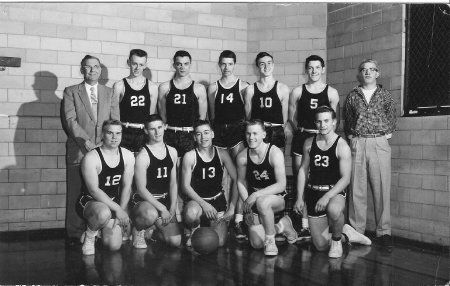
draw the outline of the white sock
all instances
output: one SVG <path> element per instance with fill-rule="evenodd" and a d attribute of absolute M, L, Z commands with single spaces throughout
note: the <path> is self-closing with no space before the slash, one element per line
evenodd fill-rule
<path fill-rule="evenodd" d="M 302 228 L 309 228 L 309 226 L 308 219 L 306 218 L 302 218 Z"/>
<path fill-rule="evenodd" d="M 235 214 L 235 222 L 236 224 L 242 221 L 243 221 L 243 214 Z"/>
<path fill-rule="evenodd" d="M 275 238 L 275 234 L 273 235 L 265 235 L 265 239 L 266 241 L 270 239 L 270 240 L 274 240 Z"/>
<path fill-rule="evenodd" d="M 94 237 L 98 234 L 98 230 L 94 231 L 89 228 L 89 226 L 87 226 L 86 233 L 86 235 L 90 237 Z"/>

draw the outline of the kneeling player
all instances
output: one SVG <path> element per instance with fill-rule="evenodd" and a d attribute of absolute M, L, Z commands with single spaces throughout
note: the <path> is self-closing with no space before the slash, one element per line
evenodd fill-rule
<path fill-rule="evenodd" d="M 83 242 L 82 251 L 84 255 L 90 255 L 95 254 L 95 238 L 100 229 L 102 232 L 102 240 L 104 245 L 111 250 L 117 250 L 121 247 L 122 241 L 122 230 L 128 227 L 130 221 L 126 209 L 130 196 L 134 165 L 135 160 L 133 155 L 129 150 L 119 147 L 121 141 L 122 131 L 121 121 L 116 120 L 108 120 L 103 123 L 102 130 L 102 146 L 96 148 L 86 154 L 81 163 L 81 171 L 83 180 L 82 185 L 82 194 L 78 200 L 76 206 L 77 213 L 87 221 L 87 228 L 82 237 Z"/>
<path fill-rule="evenodd" d="M 214 133 L 208 121 L 200 120 L 194 124 L 194 137 L 197 147 L 193 150 L 186 153 L 182 161 L 182 175 L 181 177 L 182 187 L 187 196 L 191 199 L 184 207 L 184 220 L 186 227 L 192 229 L 185 245 L 190 246 L 190 238 L 194 230 L 201 226 L 212 226 L 218 234 L 219 238 L 219 246 L 223 246 L 226 241 L 228 229 L 228 221 L 233 217 L 236 203 L 238 197 L 236 183 L 236 170 L 232 160 L 227 150 L 220 149 L 212 145 L 212 140 L 214 137 Z M 222 184 L 224 169 L 225 167 L 232 181 L 232 187 L 230 191 L 230 197 L 228 201 L 228 207 Z"/>
<path fill-rule="evenodd" d="M 307 139 L 303 147 L 303 157 L 297 180 L 298 197 L 294 209 L 297 213 L 301 213 L 306 203 L 313 244 L 320 251 L 328 250 L 330 242 L 329 228 L 331 232 L 331 246 L 329 250 L 329 258 L 336 258 L 341 257 L 343 252 L 341 240 L 368 245 L 372 244 L 370 239 L 354 230 L 351 226 L 344 224 L 345 190 L 350 181 L 351 173 L 351 151 L 345 140 L 335 133 L 336 119 L 336 112 L 328 106 L 322 106 L 317 109 L 315 117 L 315 123 L 319 133 L 313 137 Z"/>
<path fill-rule="evenodd" d="M 132 196 L 131 202 L 132 216 L 134 228 L 133 231 L 133 246 L 136 248 L 146 248 L 145 235 L 145 230 L 154 225 L 162 232 L 163 239 L 169 246 L 180 246 L 181 242 L 181 233 L 176 219 L 177 197 L 177 181 L 176 171 L 177 151 L 172 147 L 165 144 L 163 140 L 165 127 L 161 117 L 157 114 L 149 115 L 146 121 L 144 130 L 149 142 L 141 150 L 136 157 L 135 172 L 135 180 L 137 188 L 137 192 Z"/>
<path fill-rule="evenodd" d="M 275 222 L 275 213 L 283 212 L 285 205 L 284 196 L 286 193 L 286 181 L 284 157 L 283 153 L 279 148 L 274 145 L 262 142 L 266 135 L 264 124 L 261 120 L 252 120 L 247 123 L 246 132 L 246 139 L 249 146 L 238 154 L 237 158 L 238 180 L 238 187 L 239 193 L 244 203 L 244 211 L 247 225 L 249 226 L 249 239 L 253 248 L 264 248 L 265 255 L 278 255 L 278 249 L 275 243 L 275 234 L 278 233 L 285 235 L 289 243 L 294 243 L 297 239 L 297 234 L 292 225 L 291 219 L 287 216 L 282 217 L 276 225 Z"/>

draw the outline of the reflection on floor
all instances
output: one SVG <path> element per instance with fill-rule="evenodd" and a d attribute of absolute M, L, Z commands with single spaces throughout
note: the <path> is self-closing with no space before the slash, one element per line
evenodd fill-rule
<path fill-rule="evenodd" d="M 0 284 L 133 284 L 158 285 L 246 285 L 359 285 L 443 285 L 449 281 L 449 259 L 448 248 L 444 248 L 440 251 L 421 249 L 415 246 L 396 243 L 390 253 L 376 245 L 368 246 L 345 246 L 343 258 L 337 259 L 329 259 L 326 252 L 322 253 L 313 250 L 310 243 L 279 245 L 279 255 L 275 257 L 265 257 L 262 251 L 252 249 L 247 242 L 241 243 L 230 240 L 228 245 L 209 255 L 199 255 L 191 250 L 184 249 L 170 249 L 157 242 L 149 243 L 149 248 L 144 250 L 133 249 L 129 241 L 124 244 L 120 251 L 110 252 L 101 249 L 101 245 L 97 245 L 97 253 L 93 256 L 81 256 L 81 246 L 67 247 L 64 239 L 45 239 L 36 241 L 0 242 Z"/>

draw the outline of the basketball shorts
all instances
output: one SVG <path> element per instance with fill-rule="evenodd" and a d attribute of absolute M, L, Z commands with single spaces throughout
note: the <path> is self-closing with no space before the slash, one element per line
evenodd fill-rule
<path fill-rule="evenodd" d="M 176 149 L 178 153 L 178 157 L 183 157 L 186 152 L 193 150 L 195 146 L 194 135 L 193 137 L 193 132 L 183 131 L 178 131 L 167 129 L 164 134 L 164 140 L 166 144 L 171 146 L 175 148 Z"/>
<path fill-rule="evenodd" d="M 122 140 L 120 145 L 125 148 L 133 152 L 139 152 L 142 147 L 146 144 L 146 135 L 144 130 L 143 129 L 127 127 L 123 126 L 122 133 Z"/>
<path fill-rule="evenodd" d="M 273 127 L 266 127 L 266 137 L 264 140 L 265 143 L 270 143 L 278 147 L 279 148 L 284 149 L 286 144 L 286 137 L 284 132 L 284 128 L 281 126 L 277 126 Z"/>
<path fill-rule="evenodd" d="M 323 217 L 327 215 L 326 211 L 316 212 L 315 209 L 317 202 L 328 192 L 326 191 L 314 190 L 311 188 L 307 186 L 305 189 L 304 198 L 307 209 L 308 217 L 315 218 Z M 346 198 L 346 193 L 347 192 L 343 191 L 338 194 L 339 195 L 340 195 Z"/>
<path fill-rule="evenodd" d="M 205 200 L 214 207 L 218 213 L 219 217 L 221 212 L 223 214 L 227 209 L 227 203 L 224 192 L 222 192 L 218 197 L 210 200 Z M 209 220 L 203 212 L 200 218 L 200 226 L 210 226 L 210 222 Z"/>
<path fill-rule="evenodd" d="M 77 200 L 75 208 L 77 213 L 81 218 L 85 219 L 83 213 L 84 215 L 84 210 L 88 202 L 92 201 L 96 201 L 93 197 L 87 194 L 81 194 Z M 111 198 L 115 203 L 120 204 L 120 198 L 118 197 L 113 197 Z M 112 213 L 112 218 L 115 218 L 115 214 L 114 212 L 110 212 Z"/>
<path fill-rule="evenodd" d="M 142 202 L 145 201 L 143 198 L 136 193 L 134 193 L 131 197 L 129 203 L 129 208 L 132 209 L 138 205 Z M 167 209 L 168 211 L 170 208 L 170 198 L 167 192 L 165 197 L 157 198 L 158 201 L 164 205 Z M 177 222 L 177 220 L 176 215 L 174 215 L 171 220 L 170 222 Z"/>
<path fill-rule="evenodd" d="M 214 128 L 214 133 L 213 144 L 218 147 L 223 148 L 233 148 L 245 140 L 244 131 L 245 133 L 245 127 L 244 122 L 235 122 L 237 123 L 225 124 L 215 124 L 213 130 Z"/>
<path fill-rule="evenodd" d="M 299 156 L 303 156 L 303 146 L 306 140 L 307 139 L 314 136 L 316 134 L 307 132 L 301 132 L 300 130 L 296 130 L 294 133 L 292 141 L 291 151 L 292 155 Z"/>

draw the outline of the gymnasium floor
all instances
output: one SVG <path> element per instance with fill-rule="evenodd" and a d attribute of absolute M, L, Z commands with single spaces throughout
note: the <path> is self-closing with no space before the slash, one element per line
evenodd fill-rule
<path fill-rule="evenodd" d="M 23 235 L 19 237 L 0 238 L 0 284 L 132 284 L 159 285 L 256 285 L 270 286 L 275 285 L 444 285 L 449 282 L 449 255 L 448 248 L 422 246 L 403 240 L 396 240 L 391 253 L 376 245 L 368 246 L 345 246 L 343 258 L 337 259 L 329 259 L 326 254 L 313 251 L 309 243 L 291 245 L 279 244 L 279 256 L 271 258 L 265 257 L 262 251 L 253 250 L 247 244 L 230 240 L 227 246 L 210 255 L 200 255 L 185 249 L 169 249 L 157 242 L 149 243 L 149 248 L 145 250 L 134 250 L 128 240 L 118 252 L 110 252 L 103 250 L 98 245 L 96 255 L 83 257 L 79 246 L 67 247 L 61 235 Z"/>

